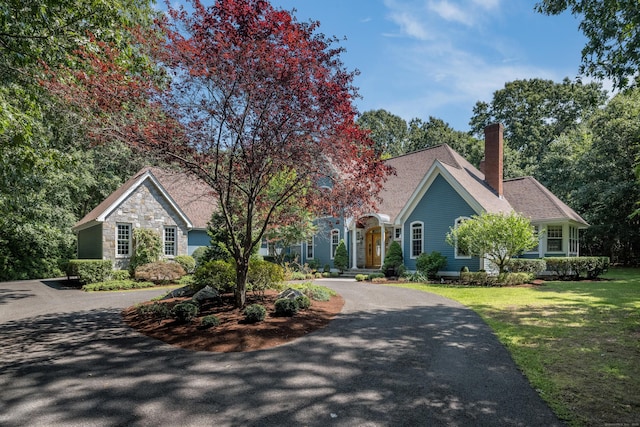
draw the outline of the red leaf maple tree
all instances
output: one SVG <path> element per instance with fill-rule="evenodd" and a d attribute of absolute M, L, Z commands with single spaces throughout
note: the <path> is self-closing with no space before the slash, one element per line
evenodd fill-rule
<path fill-rule="evenodd" d="M 148 51 L 170 78 L 170 84 L 152 87 L 133 79 L 126 87 L 141 86 L 148 113 L 147 120 L 127 120 L 114 134 L 146 151 L 158 154 L 208 183 L 211 187 L 229 236 L 228 248 L 237 265 L 236 305 L 242 307 L 245 303 L 247 274 L 250 255 L 274 220 L 279 224 L 294 220 L 301 206 L 319 215 L 346 218 L 373 209 L 377 195 L 390 171 L 379 158 L 367 133 L 355 125 L 356 109 L 352 104 L 358 92 L 352 83 L 356 73 L 347 71 L 340 60 L 341 48 L 335 46 L 336 40 L 318 33 L 319 22 L 300 23 L 287 11 L 274 9 L 266 0 L 219 0 L 207 8 L 198 0 L 193 0 L 189 9 L 168 7 L 168 13 L 157 24 L 165 39 Z M 119 97 L 114 91 L 123 89 L 93 89 L 91 104 L 100 107 L 104 93 L 113 95 L 104 101 L 111 109 Z"/>

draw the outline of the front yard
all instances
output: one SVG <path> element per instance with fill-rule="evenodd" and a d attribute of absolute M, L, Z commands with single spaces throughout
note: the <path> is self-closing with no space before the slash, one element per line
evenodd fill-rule
<path fill-rule="evenodd" d="M 591 425 L 636 425 L 640 419 L 640 269 L 620 269 L 611 269 L 602 280 L 589 282 L 547 282 L 540 286 L 531 287 L 489 288 L 409 284 L 397 285 L 434 293 L 456 300 L 475 310 L 493 329 L 533 386 L 550 405 L 561 419 L 574 426 Z"/>

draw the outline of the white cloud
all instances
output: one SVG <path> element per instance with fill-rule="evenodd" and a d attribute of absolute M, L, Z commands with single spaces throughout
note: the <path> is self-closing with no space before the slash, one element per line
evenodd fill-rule
<path fill-rule="evenodd" d="M 397 24 L 400 28 L 401 33 L 415 39 L 422 40 L 429 40 L 431 37 L 429 33 L 421 20 L 417 19 L 416 15 L 413 15 L 407 12 L 394 12 L 390 14 L 391 20 Z"/>
<path fill-rule="evenodd" d="M 433 2 L 429 3 L 429 10 L 434 12 L 447 21 L 460 23 L 469 26 L 473 25 L 473 15 L 471 14 L 469 9 L 464 10 L 448 1 L 444 0 L 443 1 Z"/>

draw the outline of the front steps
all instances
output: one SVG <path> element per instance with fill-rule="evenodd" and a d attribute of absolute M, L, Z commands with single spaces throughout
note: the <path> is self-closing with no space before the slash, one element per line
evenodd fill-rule
<path fill-rule="evenodd" d="M 361 274 L 365 275 L 369 275 L 375 273 L 381 273 L 381 269 L 367 269 L 362 268 L 358 269 L 352 269 L 346 270 L 339 276 L 342 278 L 355 278 L 355 276 Z"/>

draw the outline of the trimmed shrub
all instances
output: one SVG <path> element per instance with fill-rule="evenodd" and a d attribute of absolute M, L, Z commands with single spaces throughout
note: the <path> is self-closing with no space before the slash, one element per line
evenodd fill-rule
<path fill-rule="evenodd" d="M 611 260 L 607 257 L 550 257 L 543 259 L 546 261 L 547 269 L 553 272 L 562 280 L 572 279 L 576 280 L 580 278 L 581 274 L 588 279 L 595 279 L 608 270 Z"/>
<path fill-rule="evenodd" d="M 194 258 L 196 264 L 194 270 L 196 270 L 205 263 L 210 260 L 206 258 L 206 255 L 207 247 L 197 247 L 193 252 L 191 256 Z"/>
<path fill-rule="evenodd" d="M 274 305 L 275 311 L 275 316 L 286 317 L 290 317 L 294 315 L 298 312 L 299 308 L 296 299 L 285 298 L 281 298 L 276 300 Z"/>
<path fill-rule="evenodd" d="M 367 280 L 371 280 L 379 278 L 383 278 L 385 277 L 384 273 L 371 273 L 373 274 L 369 274 Z"/>
<path fill-rule="evenodd" d="M 111 280 L 127 280 L 131 278 L 130 274 L 128 270 L 115 270 L 111 272 L 110 277 Z"/>
<path fill-rule="evenodd" d="M 497 286 L 512 286 L 521 285 L 527 283 L 535 277 L 533 273 L 520 272 L 516 273 L 503 273 L 498 276 L 497 281 Z"/>
<path fill-rule="evenodd" d="M 204 316 L 201 320 L 201 326 L 204 328 L 209 328 L 218 326 L 220 323 L 220 321 L 218 317 L 214 315 L 206 315 L 208 316 Z"/>
<path fill-rule="evenodd" d="M 334 257 L 334 264 L 336 268 L 342 272 L 348 268 L 348 261 L 349 263 L 347 248 L 346 250 L 346 245 L 344 239 L 341 239 L 336 249 Z"/>
<path fill-rule="evenodd" d="M 265 290 L 273 287 L 284 280 L 284 270 L 281 266 L 271 262 L 260 259 L 251 259 L 249 265 L 247 281 L 250 289 L 254 291 L 263 292 Z"/>
<path fill-rule="evenodd" d="M 308 309 L 311 305 L 311 301 L 309 297 L 305 295 L 300 295 L 295 298 L 295 300 L 300 310 L 304 310 Z"/>
<path fill-rule="evenodd" d="M 371 282 L 374 283 L 383 283 L 387 282 L 387 278 L 385 277 L 378 277 L 371 279 Z"/>
<path fill-rule="evenodd" d="M 155 302 L 151 304 L 143 304 L 136 306 L 136 313 L 143 316 L 147 316 L 159 319 L 166 319 L 171 317 L 171 310 L 168 305 L 169 304 L 163 303 Z"/>
<path fill-rule="evenodd" d="M 187 273 L 183 269 L 178 263 L 161 261 L 157 261 L 139 266 L 135 271 L 134 276 L 136 280 L 149 281 L 159 284 L 168 284 L 176 282 Z"/>
<path fill-rule="evenodd" d="M 187 301 L 177 304 L 171 309 L 171 313 L 172 317 L 176 319 L 177 322 L 182 323 L 190 323 L 195 319 L 198 314 L 199 310 L 197 305 L 190 302 Z"/>
<path fill-rule="evenodd" d="M 184 270 L 187 274 L 193 274 L 195 270 L 196 265 L 196 261 L 192 256 L 186 255 L 179 255 L 175 257 L 174 256 L 173 261 L 177 262 Z"/>
<path fill-rule="evenodd" d="M 402 249 L 398 241 L 393 241 L 390 246 L 388 251 L 385 256 L 384 262 L 381 270 L 387 275 L 401 276 L 404 271 L 403 256 Z"/>
<path fill-rule="evenodd" d="M 230 292 L 235 288 L 236 274 L 235 268 L 233 264 L 229 262 L 220 260 L 212 260 L 214 261 L 209 261 L 196 270 L 193 279 L 194 283 L 192 287 L 194 291 L 198 291 L 208 285 L 222 293 L 226 293 Z"/>
<path fill-rule="evenodd" d="M 355 280 L 359 282 L 367 280 L 368 276 L 364 274 L 358 274 L 356 275 L 355 276 Z"/>
<path fill-rule="evenodd" d="M 312 258 L 307 260 L 307 264 L 309 269 L 313 272 L 315 272 L 319 270 L 320 266 L 320 264 L 318 260 Z"/>
<path fill-rule="evenodd" d="M 157 285 L 151 282 L 139 282 L 131 280 L 113 280 L 111 281 L 99 282 L 83 285 L 82 290 L 87 292 L 98 291 L 110 291 L 119 290 L 140 289 L 154 287 Z"/>
<path fill-rule="evenodd" d="M 267 312 L 265 307 L 259 304 L 251 304 L 246 307 L 243 312 L 245 319 L 246 323 L 255 323 L 260 322 L 264 320 L 266 316 L 266 312 Z"/>
<path fill-rule="evenodd" d="M 77 277 L 81 284 L 87 284 L 107 281 L 112 272 L 112 262 L 108 260 L 80 259 L 75 259 L 73 260 L 69 260 L 66 273 L 68 277 Z"/>
<path fill-rule="evenodd" d="M 544 259 L 533 259 L 517 258 L 513 258 L 509 260 L 507 265 L 508 271 L 514 273 L 530 273 L 536 275 L 541 273 L 547 269 L 547 265 Z"/>
<path fill-rule="evenodd" d="M 429 279 L 435 279 L 437 272 L 446 266 L 447 262 L 446 256 L 444 256 L 439 252 L 433 251 L 429 254 L 425 253 L 421 253 L 418 257 L 416 261 L 416 266 L 417 270 L 424 274 L 426 274 Z"/>
<path fill-rule="evenodd" d="M 484 287 L 489 286 L 494 286 L 497 281 L 497 276 L 491 276 L 487 273 L 483 271 L 479 272 L 464 272 L 460 274 L 460 282 L 465 285 L 474 286 Z"/>

